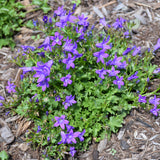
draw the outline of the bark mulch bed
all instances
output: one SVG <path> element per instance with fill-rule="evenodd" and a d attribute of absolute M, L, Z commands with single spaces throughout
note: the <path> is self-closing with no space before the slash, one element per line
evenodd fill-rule
<path fill-rule="evenodd" d="M 110 142 L 106 138 L 99 143 L 94 143 L 90 146 L 90 150 L 83 153 L 79 153 L 75 159 L 86 160 L 160 160 L 160 114 L 157 118 L 144 109 L 139 109 L 133 108 L 129 115 L 125 118 L 123 127 L 122 127 L 117 134 L 112 134 Z M 99 22 L 99 19 L 105 17 L 108 24 L 110 24 L 115 21 L 117 17 L 122 17 L 131 20 L 139 19 L 137 25 L 134 29 L 132 35 L 132 40 L 136 46 L 142 46 L 142 52 L 149 48 L 153 49 L 153 45 L 156 44 L 158 38 L 160 38 L 160 0 L 134 0 L 136 1 L 128 0 L 111 0 L 113 1 L 105 0 L 82 0 L 80 6 L 76 9 L 75 14 L 79 15 L 83 13 L 88 17 L 90 24 L 95 24 L 98 31 L 102 29 L 100 25 L 94 22 Z M 0 151 L 5 150 L 10 156 L 10 160 L 43 160 L 41 150 L 33 150 L 30 146 L 25 143 L 25 133 L 27 129 L 32 127 L 33 123 L 17 115 L 6 114 L 10 110 L 0 106 L 0 127 L 2 127 L 2 120 L 4 120 L 9 128 L 14 137 L 11 143 L 7 144 L 0 136 Z M 14 36 L 14 39 L 16 43 L 16 48 L 13 52 L 7 47 L 3 47 L 0 51 L 0 95 L 10 99 L 5 89 L 5 86 L 11 77 L 17 84 L 19 80 L 20 71 L 17 66 L 9 62 L 16 54 L 21 45 L 33 45 L 37 47 L 43 42 L 44 38 L 43 33 L 39 32 L 23 27 L 19 33 Z M 62 0 L 60 1 L 52 0 L 47 1 L 52 8 L 51 16 L 55 9 L 62 5 L 67 9 L 71 9 L 72 5 L 69 0 Z M 42 23 L 43 13 L 41 10 L 36 12 L 32 12 L 27 15 L 25 21 L 32 19 L 38 19 L 39 23 Z M 155 79 L 150 87 L 150 91 L 157 89 L 160 83 L 160 79 Z M 160 66 L 160 52 L 157 52 L 154 59 L 151 62 Z M 31 36 L 36 36 L 37 34 L 41 34 L 41 39 L 35 42 L 34 41 Z M 27 6 L 31 2 L 28 0 L 23 0 L 22 3 Z M 28 6 L 26 10 L 30 10 L 34 8 Z"/>

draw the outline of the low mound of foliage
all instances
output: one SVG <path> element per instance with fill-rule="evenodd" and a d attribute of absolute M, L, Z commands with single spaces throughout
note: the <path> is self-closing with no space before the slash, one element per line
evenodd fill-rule
<path fill-rule="evenodd" d="M 156 117 L 158 114 L 158 107 L 160 99 L 156 97 L 157 92 L 160 88 L 150 94 L 148 91 L 148 83 L 155 78 L 159 78 L 160 69 L 156 65 L 152 65 L 151 61 L 154 56 L 149 48 L 143 55 L 140 46 L 133 46 L 131 40 L 131 29 L 134 24 L 122 18 L 118 18 L 115 23 L 110 25 L 106 24 L 105 18 L 100 20 L 101 25 L 104 25 L 104 30 L 97 34 L 95 26 L 89 26 L 87 19 L 83 14 L 77 17 L 73 14 L 75 8 L 67 13 L 62 6 L 55 11 L 53 17 L 44 16 L 43 20 L 45 27 L 44 32 L 46 37 L 42 45 L 36 48 L 33 46 L 22 46 L 23 52 L 15 58 L 14 62 L 20 66 L 23 71 L 21 78 L 21 82 L 19 86 L 15 86 L 15 84 L 9 81 L 6 88 L 10 94 L 16 94 L 17 96 L 7 104 L 3 105 L 14 108 L 15 112 L 34 121 L 35 127 L 26 133 L 29 142 L 35 147 L 42 147 L 44 151 L 43 157 L 58 159 L 63 159 L 67 153 L 72 156 L 76 156 L 76 150 L 85 151 L 93 139 L 97 142 L 106 137 L 110 137 L 112 132 L 116 133 L 120 127 L 122 127 L 124 117 L 129 113 L 132 108 L 141 106 L 151 111 Z M 160 44 L 158 41 L 154 48 L 154 53 L 160 48 Z M 147 98 L 154 94 L 154 98 Z M 37 26 L 38 31 L 41 28 Z"/>

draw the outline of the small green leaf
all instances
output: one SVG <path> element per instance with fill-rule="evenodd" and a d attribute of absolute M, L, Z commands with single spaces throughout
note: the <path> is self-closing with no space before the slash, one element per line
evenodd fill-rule
<path fill-rule="evenodd" d="M 6 154 L 6 150 L 5 152 L 4 150 L 0 152 L 0 159 L 3 160 L 8 160 L 9 157 L 7 153 Z"/>

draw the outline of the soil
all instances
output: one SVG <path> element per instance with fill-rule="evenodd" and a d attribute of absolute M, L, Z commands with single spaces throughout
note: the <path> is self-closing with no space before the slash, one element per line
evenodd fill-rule
<path fill-rule="evenodd" d="M 103 140 L 99 143 L 94 143 L 90 146 L 90 150 L 83 153 L 78 153 L 75 159 L 86 160 L 152 160 L 150 159 L 160 160 L 160 115 L 156 117 L 146 110 L 133 108 L 129 115 L 125 118 L 123 126 L 117 134 L 112 134 L 110 142 L 107 139 Z M 79 15 L 83 13 L 88 17 L 91 27 L 93 23 L 99 32 L 102 28 L 100 24 L 94 22 L 99 22 L 99 19 L 105 17 L 108 24 L 112 24 L 116 19 L 118 17 L 122 17 L 128 20 L 133 20 L 138 19 L 140 23 L 132 32 L 132 40 L 136 46 L 142 46 L 143 52 L 150 47 L 153 51 L 153 47 L 156 43 L 158 38 L 160 38 L 160 1 L 158 0 L 117 0 L 81 0 L 81 3 L 76 10 L 75 14 Z M 5 150 L 10 156 L 9 160 L 43 160 L 41 150 L 35 150 L 25 143 L 25 136 L 24 134 L 28 128 L 32 128 L 33 124 L 32 122 L 28 122 L 24 117 L 20 117 L 17 115 L 6 114 L 10 110 L 0 106 L 0 118 L 6 121 L 8 126 L 15 137 L 13 142 L 11 144 L 7 144 L 0 139 L 0 151 Z M 20 71 L 16 65 L 9 62 L 17 53 L 21 45 L 39 46 L 43 42 L 44 38 L 43 33 L 22 27 L 20 32 L 15 35 L 14 39 L 16 43 L 16 47 L 14 51 L 7 47 L 3 47 L 0 51 L 0 94 L 8 99 L 10 98 L 7 93 L 4 86 L 7 84 L 8 79 L 11 79 L 18 83 Z M 72 3 L 68 0 L 63 0 L 59 1 L 55 0 L 49 0 L 48 3 L 51 6 L 52 10 L 48 15 L 53 15 L 53 11 L 63 4 L 66 10 L 72 9 Z M 34 20 L 38 19 L 39 23 L 43 23 L 43 11 L 35 11 L 27 14 L 27 15 L 24 21 L 35 19 Z M 160 51 L 155 53 L 152 63 L 160 66 Z M 155 79 L 150 87 L 150 91 L 157 89 L 160 83 L 160 79 Z M 34 9 L 27 6 L 32 2 L 28 0 L 20 1 L 25 5 L 27 11 Z M 37 36 L 35 35 L 40 34 L 42 38 L 35 43 L 31 36 Z M 70 157 L 66 159 L 71 159 Z"/>

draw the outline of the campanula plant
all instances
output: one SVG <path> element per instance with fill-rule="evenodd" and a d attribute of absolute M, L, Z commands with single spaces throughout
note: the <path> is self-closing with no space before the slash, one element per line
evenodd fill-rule
<path fill-rule="evenodd" d="M 156 65 L 152 65 L 151 62 L 153 55 L 151 51 L 147 51 L 142 54 L 141 47 L 133 46 L 131 40 L 130 29 L 131 23 L 122 18 L 118 18 L 114 24 L 107 25 L 104 19 L 100 20 L 101 25 L 104 25 L 104 31 L 97 33 L 95 27 L 90 25 L 87 19 L 83 14 L 76 17 L 73 11 L 67 12 L 62 6 L 55 11 L 53 17 L 49 17 L 45 16 L 43 20 L 45 26 L 43 31 L 46 36 L 43 43 L 39 47 L 29 46 L 22 46 L 22 53 L 17 56 L 14 62 L 18 64 L 23 71 L 21 78 L 21 82 L 19 87 L 14 86 L 11 82 L 8 82 L 7 90 L 10 92 L 13 91 L 18 97 L 8 103 L 10 106 L 14 106 L 14 111 L 21 115 L 26 117 L 34 122 L 35 127 L 28 131 L 26 134 L 29 143 L 34 147 L 40 147 L 44 150 L 43 157 L 58 159 L 63 159 L 65 155 L 76 156 L 77 151 L 85 151 L 93 140 L 97 142 L 105 137 L 109 137 L 113 131 L 115 134 L 122 125 L 124 117 L 129 113 L 133 106 L 142 106 L 147 109 L 151 109 L 152 113 L 157 116 L 159 109 L 159 99 L 156 95 L 160 87 L 151 93 L 148 92 L 148 83 L 154 79 L 160 77 L 159 73 L 160 71 Z M 159 40 L 154 49 L 154 53 L 159 47 Z M 154 98 L 148 99 L 151 94 L 155 95 Z M 36 29 L 40 29 L 39 25 Z"/>

